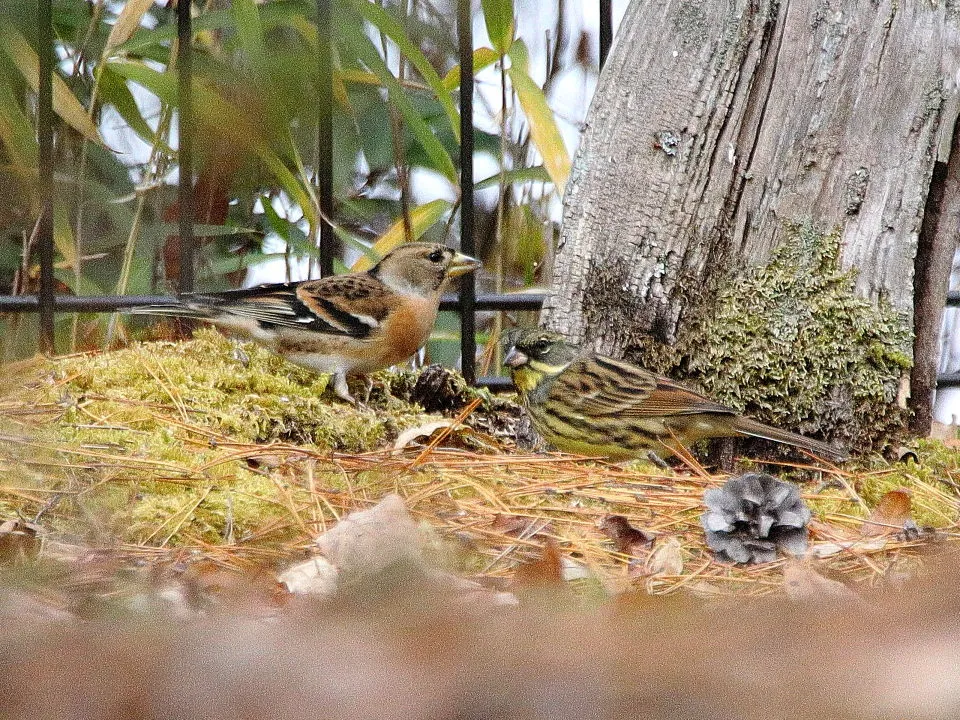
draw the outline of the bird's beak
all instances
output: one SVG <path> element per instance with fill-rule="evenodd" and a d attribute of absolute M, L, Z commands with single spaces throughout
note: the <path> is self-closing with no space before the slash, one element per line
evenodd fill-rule
<path fill-rule="evenodd" d="M 457 277 L 474 271 L 482 267 L 482 263 L 478 260 L 474 258 L 458 252 L 456 253 L 447 269 L 447 275 L 450 277 Z"/>
<path fill-rule="evenodd" d="M 529 357 L 515 347 L 512 347 L 506 356 L 503 361 L 504 366 L 515 368 L 519 367 L 529 362 Z"/>

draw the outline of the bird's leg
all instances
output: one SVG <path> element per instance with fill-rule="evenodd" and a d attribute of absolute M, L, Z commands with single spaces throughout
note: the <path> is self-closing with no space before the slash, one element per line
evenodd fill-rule
<path fill-rule="evenodd" d="M 349 392 L 349 388 L 346 379 L 346 375 L 343 371 L 338 371 L 333 374 L 333 388 L 336 395 L 350 404 L 356 406 L 358 403 Z"/>
<path fill-rule="evenodd" d="M 368 375 L 362 375 L 365 387 L 365 391 L 363 404 L 369 404 L 370 396 L 374 386 L 374 382 L 372 378 Z"/>

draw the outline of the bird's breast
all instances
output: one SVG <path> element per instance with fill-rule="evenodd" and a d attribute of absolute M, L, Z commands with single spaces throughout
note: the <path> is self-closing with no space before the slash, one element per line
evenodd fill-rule
<path fill-rule="evenodd" d="M 405 361 L 417 352 L 427 341 L 436 320 L 439 297 L 435 298 L 407 298 L 387 316 L 382 327 L 382 350 L 380 359 L 384 367 Z"/>

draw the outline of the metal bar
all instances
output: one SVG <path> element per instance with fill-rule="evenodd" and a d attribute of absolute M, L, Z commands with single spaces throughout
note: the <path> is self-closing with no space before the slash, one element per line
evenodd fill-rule
<path fill-rule="evenodd" d="M 53 307 L 58 312 L 83 312 L 87 313 L 108 312 L 143 305 L 176 303 L 178 298 L 170 296 L 143 296 L 125 295 L 81 296 L 59 295 L 54 298 Z M 542 308 L 546 296 L 541 293 L 524 293 L 506 294 L 485 293 L 475 296 L 475 309 L 479 311 L 536 311 Z M 0 296 L 0 313 L 38 312 L 40 308 L 38 296 Z M 445 294 L 441 302 L 441 310 L 458 310 L 461 305 L 457 294 Z"/>
<path fill-rule="evenodd" d="M 604 67 L 612 44 L 613 34 L 612 11 L 612 0 L 599 0 L 600 20 L 599 45 L 599 65 L 601 69 Z"/>
<path fill-rule="evenodd" d="M 178 83 L 179 110 L 178 121 L 178 158 L 179 172 L 178 195 L 179 219 L 179 263 L 178 292 L 182 294 L 192 292 L 195 286 L 195 243 L 193 229 L 195 206 L 193 179 L 193 130 L 194 120 L 192 90 L 192 21 L 191 12 L 192 0 L 179 0 L 177 7 L 177 27 L 178 39 L 176 63 Z"/>
<path fill-rule="evenodd" d="M 460 91 L 459 95 L 460 115 L 460 210 L 461 250 L 468 255 L 475 255 L 474 228 L 474 187 L 473 153 L 474 147 L 473 102 L 474 80 L 471 0 L 457 0 L 457 28 L 460 70 Z M 461 278 L 460 295 L 461 371 L 467 383 L 473 384 L 475 379 L 476 340 L 475 335 L 475 306 L 476 284 L 474 274 L 470 273 Z"/>
<path fill-rule="evenodd" d="M 945 305 L 950 306 L 960 306 L 960 291 L 948 291 Z"/>
<path fill-rule="evenodd" d="M 475 296 L 474 309 L 478 311 L 537 311 L 542 309 L 546 298 L 545 294 L 537 293 L 498 294 L 493 293 L 482 293 Z M 440 309 L 445 310 L 459 310 L 459 300 L 457 295 L 446 295 L 442 299 Z"/>
<path fill-rule="evenodd" d="M 318 197 L 321 213 L 319 233 L 319 260 L 321 276 L 325 277 L 333 274 L 334 262 L 334 234 L 331 222 L 333 211 L 332 144 L 332 69 L 331 65 L 330 0 L 316 0 L 318 50 L 317 61 L 318 83 L 317 175 Z"/>
<path fill-rule="evenodd" d="M 945 388 L 960 387 L 960 373 L 950 373 L 946 374 L 937 375 L 937 389 Z"/>
<path fill-rule="evenodd" d="M 38 300 L 40 314 L 39 331 L 39 347 L 43 352 L 54 353 L 54 297 L 53 184 L 53 144 L 54 122 L 52 103 L 52 78 L 55 49 L 53 39 L 52 16 L 52 0 L 39 0 L 37 17 L 38 25 L 38 44 L 39 70 L 37 131 L 39 148 L 38 157 L 39 189 L 41 205 L 36 238 L 40 264 L 40 280 Z"/>

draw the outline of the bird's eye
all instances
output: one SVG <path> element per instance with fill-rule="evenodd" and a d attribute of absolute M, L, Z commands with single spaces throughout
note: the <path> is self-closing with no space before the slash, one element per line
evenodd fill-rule
<path fill-rule="evenodd" d="M 550 348 L 550 342 L 547 340 L 539 340 L 534 344 L 534 349 L 537 354 L 545 354 Z"/>
<path fill-rule="evenodd" d="M 428 259 L 432 262 L 439 262 L 444 258 L 444 254 L 441 249 L 437 249 L 430 253 Z"/>

